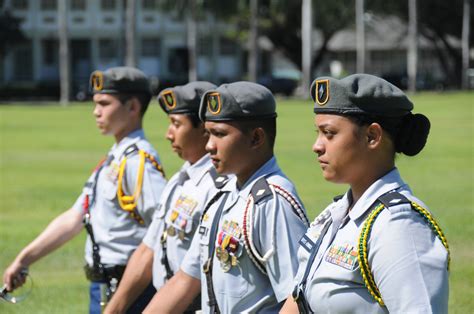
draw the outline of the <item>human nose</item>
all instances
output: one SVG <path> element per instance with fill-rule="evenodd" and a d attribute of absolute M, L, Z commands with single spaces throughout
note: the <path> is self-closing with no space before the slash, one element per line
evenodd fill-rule
<path fill-rule="evenodd" d="M 215 142 L 212 137 L 213 136 L 209 136 L 208 140 L 205 147 L 206 151 L 211 154 L 216 152 L 216 146 Z"/>
<path fill-rule="evenodd" d="M 172 125 L 170 124 L 166 132 L 165 136 L 167 140 L 172 141 L 174 140 L 174 134 L 172 129 Z"/>
<path fill-rule="evenodd" d="M 323 154 L 324 152 L 324 145 L 323 140 L 322 140 L 320 135 L 318 135 L 312 147 L 312 151 L 318 155 L 319 156 Z"/>
<path fill-rule="evenodd" d="M 100 106 L 96 104 L 93 111 L 93 115 L 96 117 L 99 117 L 101 112 L 100 111 Z"/>

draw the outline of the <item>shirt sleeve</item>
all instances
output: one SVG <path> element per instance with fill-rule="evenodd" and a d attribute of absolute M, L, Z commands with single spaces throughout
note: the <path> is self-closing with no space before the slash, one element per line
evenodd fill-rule
<path fill-rule="evenodd" d="M 421 215 L 411 209 L 409 205 L 400 205 L 383 211 L 374 224 L 369 245 L 369 262 L 376 283 L 389 312 L 404 313 L 448 313 L 448 288 L 447 251 Z"/>
<path fill-rule="evenodd" d="M 163 219 L 161 216 L 160 218 L 158 214 L 155 214 L 151 224 L 150 225 L 142 241 L 146 246 L 154 251 L 156 246 L 156 244 L 160 237 L 163 231 L 163 227 L 164 223 Z"/>
<path fill-rule="evenodd" d="M 83 207 L 84 201 L 86 195 L 86 191 L 88 188 L 84 185 L 81 193 L 74 203 L 72 207 L 74 210 L 82 214 L 84 211 Z M 95 173 L 92 173 L 86 182 L 90 182 L 93 180 Z"/>
<path fill-rule="evenodd" d="M 266 264 L 266 270 L 274 292 L 276 297 L 279 302 L 283 301 L 292 293 L 294 286 L 294 281 L 298 268 L 298 263 L 297 254 L 299 246 L 299 241 L 306 231 L 306 227 L 302 220 L 295 214 L 290 204 L 280 196 L 277 196 L 276 203 L 276 207 L 274 207 L 275 198 L 257 206 L 258 220 L 256 220 L 254 228 L 256 229 L 254 243 L 262 256 L 275 246 L 275 251 Z M 276 214 L 274 222 L 273 218 L 273 214 Z"/>
<path fill-rule="evenodd" d="M 199 226 L 195 232 L 190 246 L 187 252 L 181 265 L 181 270 L 188 275 L 193 277 L 201 281 L 201 271 L 200 248 L 200 243 L 201 237 L 199 233 Z"/>

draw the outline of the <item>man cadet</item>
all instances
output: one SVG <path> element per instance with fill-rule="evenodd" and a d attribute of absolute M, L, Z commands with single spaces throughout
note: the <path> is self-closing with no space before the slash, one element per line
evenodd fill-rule
<path fill-rule="evenodd" d="M 293 184 L 281 171 L 273 154 L 273 150 L 276 133 L 276 122 L 275 101 L 270 91 L 261 85 L 248 82 L 238 82 L 222 85 L 216 89 L 206 92 L 201 101 L 200 117 L 210 135 L 206 148 L 218 173 L 235 175 L 206 206 L 198 231 L 178 272 L 155 296 L 144 312 L 178 312 L 183 310 L 201 290 L 203 313 L 273 312 L 278 311 L 286 298 L 292 291 L 293 279 L 298 267 L 296 256 L 298 244 L 308 225 L 306 216 Z"/>
<path fill-rule="evenodd" d="M 224 183 L 226 178 L 218 175 L 205 148 L 208 138 L 204 128 L 204 124 L 199 120 L 198 113 L 201 97 L 208 90 L 217 87 L 209 82 L 193 82 L 185 85 L 163 90 L 158 96 L 159 104 L 168 116 L 170 121 L 166 137 L 171 143 L 173 149 L 185 162 L 178 173 L 172 177 L 165 188 L 160 201 L 159 210 L 155 212 L 154 219 L 143 241 L 130 259 L 122 281 L 116 293 L 106 308 L 106 313 L 122 313 L 151 280 L 152 276 L 154 285 L 157 290 L 177 271 L 190 245 L 204 206 L 211 197 L 216 194 L 217 188 Z M 188 311 L 200 309 L 201 302 L 199 297 L 194 304 Z"/>
<path fill-rule="evenodd" d="M 115 142 L 105 158 L 96 168 L 86 183 L 81 194 L 72 207 L 53 220 L 39 236 L 23 249 L 5 272 L 3 279 L 9 292 L 24 283 L 24 278 L 21 274 L 24 269 L 70 240 L 79 233 L 84 225 L 89 235 L 86 243 L 85 254 L 86 264 L 85 269 L 87 278 L 91 281 L 90 290 L 90 313 L 98 313 L 120 280 L 128 260 L 130 256 L 142 240 L 158 206 L 158 201 L 166 182 L 157 153 L 145 137 L 142 127 L 142 121 L 151 97 L 149 81 L 143 72 L 131 67 L 116 67 L 103 71 L 94 71 L 89 79 L 95 105 L 94 114 L 97 126 L 102 134 L 114 136 Z M 140 312 L 154 293 L 154 289 L 151 285 L 132 307 L 133 312 Z"/>

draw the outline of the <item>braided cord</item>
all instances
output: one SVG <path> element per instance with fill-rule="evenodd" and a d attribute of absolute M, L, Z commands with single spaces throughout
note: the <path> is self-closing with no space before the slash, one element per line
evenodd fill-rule
<path fill-rule="evenodd" d="M 422 207 L 418 204 L 414 202 L 411 202 L 412 208 L 420 214 L 429 224 L 434 233 L 436 234 L 446 249 L 448 254 L 448 259 L 447 268 L 449 272 L 450 266 L 450 262 L 451 258 L 450 256 L 450 252 L 447 240 L 442 230 L 429 211 Z"/>
<path fill-rule="evenodd" d="M 359 250 L 358 259 L 360 267 L 361 274 L 365 285 L 372 296 L 381 306 L 385 306 L 383 301 L 379 290 L 375 283 L 368 261 L 367 246 L 368 240 L 372 227 L 373 223 L 377 217 L 384 208 L 384 204 L 379 204 L 369 215 L 363 226 L 359 239 Z"/>
<path fill-rule="evenodd" d="M 381 203 L 370 213 L 362 228 L 359 240 L 359 250 L 358 259 L 363 280 L 365 285 L 372 296 L 381 306 L 386 306 L 381 298 L 381 294 L 374 280 L 368 260 L 367 247 L 368 242 L 374 221 L 385 207 L 382 203 Z M 450 252 L 446 237 L 438 224 L 430 212 L 415 202 L 411 202 L 412 209 L 421 215 L 428 223 L 430 227 L 443 244 L 447 251 L 448 257 L 447 269 L 449 270 L 450 264 Z"/>

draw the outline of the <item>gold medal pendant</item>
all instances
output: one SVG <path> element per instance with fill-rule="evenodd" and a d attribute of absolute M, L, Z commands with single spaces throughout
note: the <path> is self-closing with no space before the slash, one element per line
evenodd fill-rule
<path fill-rule="evenodd" d="M 184 240 L 185 236 L 185 235 L 184 231 L 180 230 L 178 232 L 178 237 L 180 240 Z"/>
<path fill-rule="evenodd" d="M 231 255 L 231 264 L 233 267 L 237 266 L 238 262 L 238 260 L 236 256 L 235 255 Z"/>
<path fill-rule="evenodd" d="M 221 256 L 221 262 L 225 263 L 229 262 L 229 253 L 226 251 L 228 250 L 222 249 Z"/>
<path fill-rule="evenodd" d="M 223 272 L 228 272 L 231 268 L 232 267 L 230 263 L 228 262 L 224 262 L 226 263 L 221 262 L 221 268 Z"/>
<path fill-rule="evenodd" d="M 167 231 L 168 235 L 171 236 L 175 236 L 176 234 L 176 229 L 172 226 L 170 226 Z"/>
<path fill-rule="evenodd" d="M 221 261 L 222 253 L 222 249 L 219 245 L 215 250 L 217 259 L 220 261 Z"/>

